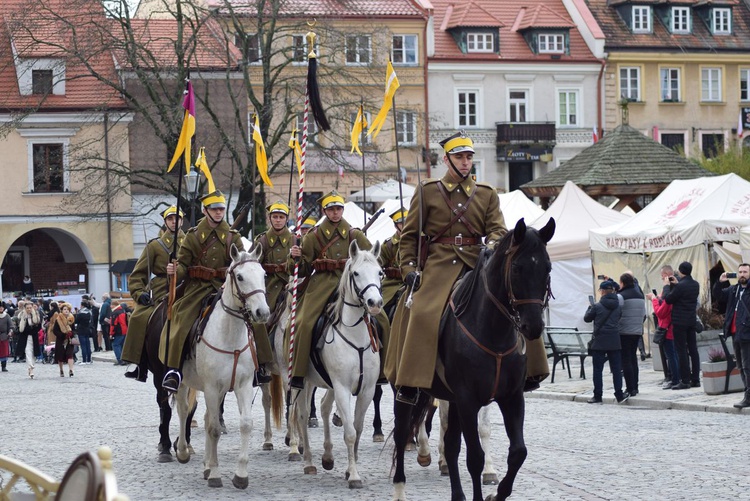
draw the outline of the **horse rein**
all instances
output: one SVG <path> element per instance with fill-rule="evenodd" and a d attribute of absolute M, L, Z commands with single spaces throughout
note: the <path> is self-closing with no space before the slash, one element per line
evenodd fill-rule
<path fill-rule="evenodd" d="M 220 302 L 224 311 L 238 318 L 241 318 L 247 322 L 249 321 L 249 314 L 245 306 L 245 304 L 250 297 L 257 294 L 267 295 L 265 289 L 256 289 L 244 294 L 240 288 L 236 277 L 235 268 L 240 265 L 247 263 L 261 263 L 256 259 L 244 259 L 240 261 L 232 263 L 227 272 L 231 279 L 232 289 L 232 296 L 237 299 L 243 306 L 237 310 L 232 309 L 225 304 L 222 297 Z"/>

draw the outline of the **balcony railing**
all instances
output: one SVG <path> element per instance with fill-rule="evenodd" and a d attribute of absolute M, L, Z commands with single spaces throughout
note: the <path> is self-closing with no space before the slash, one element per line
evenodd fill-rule
<path fill-rule="evenodd" d="M 554 122 L 530 122 L 520 123 L 502 122 L 497 124 L 497 144 L 504 144 L 512 143 L 527 144 L 540 143 L 551 144 L 555 144 L 556 138 L 556 128 Z"/>

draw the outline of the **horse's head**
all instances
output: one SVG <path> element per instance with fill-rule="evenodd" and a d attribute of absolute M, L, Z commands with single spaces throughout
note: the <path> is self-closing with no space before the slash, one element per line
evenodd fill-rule
<path fill-rule="evenodd" d="M 383 301 L 381 291 L 382 269 L 378 261 L 381 247 L 377 241 L 372 250 L 368 251 L 360 249 L 356 241 L 352 241 L 349 250 L 350 258 L 345 267 L 339 286 L 339 296 L 348 303 L 360 304 L 372 315 L 379 314 L 383 306 Z"/>
<path fill-rule="evenodd" d="M 541 230 L 527 227 L 522 217 L 513 231 L 506 235 L 496 248 L 488 266 L 487 273 L 494 277 L 500 277 L 493 285 L 494 293 L 501 302 L 510 305 L 509 312 L 518 330 L 529 340 L 537 339 L 541 334 L 544 327 L 543 310 L 547 305 L 549 290 L 551 262 L 545 246 L 555 233 L 555 222 L 552 217 Z"/>
<path fill-rule="evenodd" d="M 260 262 L 262 248 L 260 244 L 254 245 L 249 252 L 239 250 L 233 243 L 230 254 L 233 261 L 228 269 L 224 289 L 229 290 L 232 296 L 233 306 L 238 308 L 244 317 L 249 318 L 252 322 L 265 323 L 271 315 L 266 299 L 265 280 L 265 272 Z"/>

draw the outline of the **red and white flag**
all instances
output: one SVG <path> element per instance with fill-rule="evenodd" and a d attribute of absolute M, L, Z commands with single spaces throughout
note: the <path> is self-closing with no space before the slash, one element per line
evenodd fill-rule
<path fill-rule="evenodd" d="M 344 176 L 344 170 L 342 165 L 339 165 L 338 168 L 338 174 L 342 179 Z"/>
<path fill-rule="evenodd" d="M 737 132 L 738 138 L 742 138 L 744 133 L 743 114 L 741 110 L 739 113 L 738 125 Z"/>
<path fill-rule="evenodd" d="M 598 141 L 598 131 L 597 126 L 594 126 L 593 129 L 592 139 L 594 144 Z"/>

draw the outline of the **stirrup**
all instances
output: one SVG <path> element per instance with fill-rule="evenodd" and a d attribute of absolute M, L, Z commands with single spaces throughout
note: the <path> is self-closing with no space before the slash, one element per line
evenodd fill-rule
<path fill-rule="evenodd" d="M 415 406 L 419 398 L 420 392 L 419 388 L 401 386 L 397 391 L 395 399 L 399 402 L 414 406 Z"/>
<path fill-rule="evenodd" d="M 167 391 L 171 393 L 176 393 L 178 390 L 181 383 L 182 376 L 178 370 L 172 369 L 166 373 L 162 383 L 162 388 Z"/>
<path fill-rule="evenodd" d="M 259 386 L 257 385 L 267 384 L 271 382 L 271 376 L 266 370 L 265 365 L 260 365 L 254 375 L 253 386 Z"/>

